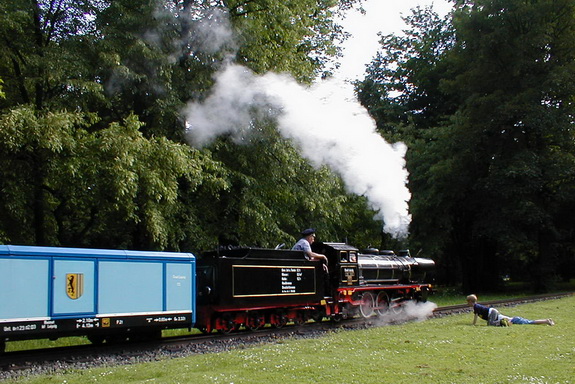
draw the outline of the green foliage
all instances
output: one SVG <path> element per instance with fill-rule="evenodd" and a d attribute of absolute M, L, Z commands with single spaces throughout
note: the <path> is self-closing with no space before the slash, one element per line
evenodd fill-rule
<path fill-rule="evenodd" d="M 474 11 L 464 8 L 455 14 L 454 23 L 461 43 L 454 49 L 452 59 L 458 76 L 445 85 L 463 100 L 453 126 L 451 150 L 466 166 L 467 179 L 473 181 L 461 189 L 469 193 L 459 201 L 473 209 L 464 210 L 470 233 L 469 246 L 476 247 L 480 244 L 491 253 L 490 262 L 479 266 L 475 260 L 466 260 L 466 268 L 477 271 L 497 270 L 497 259 L 529 263 L 534 270 L 534 284 L 542 289 L 553 277 L 559 243 L 572 240 L 563 237 L 557 225 L 558 208 L 568 202 L 554 194 L 553 186 L 565 180 L 565 165 L 570 164 L 567 169 L 573 169 L 574 146 L 571 131 L 573 108 L 569 101 L 575 93 L 573 74 L 575 53 L 573 41 L 566 38 L 575 34 L 575 21 L 564 14 L 565 7 L 573 8 L 571 3 L 542 1 L 534 3 L 513 2 L 502 7 L 498 1 L 476 3 L 482 6 Z M 479 255 L 471 251 L 469 259 L 476 259 Z M 471 152 L 462 148 L 475 148 Z"/>
<path fill-rule="evenodd" d="M 48 113 L 37 116 L 33 108 L 21 107 L 10 111 L 0 116 L 1 174 L 2 193 L 0 196 L 2 208 L 5 214 L 1 224 L 2 230 L 10 241 L 27 244 L 33 243 L 49 245 L 50 241 L 45 227 L 53 225 L 44 214 L 51 202 L 44 196 L 51 187 L 46 182 L 50 175 L 61 171 L 55 160 L 68 158 L 71 153 L 78 150 L 77 140 L 81 140 L 81 133 L 75 131 L 74 126 L 82 123 L 82 116 L 78 114 L 60 113 Z M 76 169 L 75 164 L 71 163 L 65 168 L 73 174 Z"/>
<path fill-rule="evenodd" d="M 272 246 L 280 242 L 291 243 L 303 227 L 317 226 L 328 241 L 349 236 L 370 242 L 380 231 L 363 199 L 346 194 L 339 179 L 325 169 L 316 170 L 310 167 L 285 140 L 280 140 L 271 121 L 254 121 L 262 136 L 243 147 L 223 139 L 211 148 L 198 150 L 182 145 L 185 127 L 180 111 L 189 100 L 201 100 L 212 85 L 212 75 L 228 60 L 234 59 L 258 72 L 288 72 L 303 82 L 329 70 L 344 34 L 333 16 L 356 6 L 357 0 L 335 0 L 181 1 L 135 0 L 31 1 L 17 0 L 0 4 L 0 76 L 5 99 L 0 99 L 1 159 L 0 204 L 6 213 L 0 220 L 0 241 L 11 243 L 151 249 L 175 249 L 198 250 L 229 243 Z M 309 182 L 301 181 L 302 171 Z"/>
<path fill-rule="evenodd" d="M 411 125 L 417 125 L 418 131 L 434 126 L 453 111 L 453 105 L 439 89 L 439 84 L 448 76 L 444 56 L 454 44 L 453 29 L 447 18 L 442 19 L 430 8 L 417 8 L 412 10 L 413 14 L 403 19 L 411 28 L 407 30 L 405 35 L 385 35 L 380 40 L 381 48 L 368 67 L 366 79 L 355 84 L 359 100 L 369 111 L 376 121 L 379 131 L 391 140 L 401 140 L 412 139 L 411 134 L 418 138 L 418 133 L 410 131 L 405 134 L 401 133 Z"/>
<path fill-rule="evenodd" d="M 16 243 L 158 249 L 177 248 L 182 236 L 190 235 L 176 226 L 175 219 L 187 211 L 179 199 L 181 181 L 185 180 L 188 191 L 193 191 L 208 178 L 203 177 L 203 165 L 216 166 L 188 146 L 171 142 L 164 138 L 146 139 L 139 130 L 141 123 L 133 116 L 120 123 L 111 124 L 108 128 L 91 133 L 84 128 L 91 122 L 87 115 L 67 113 L 39 113 L 28 107 L 14 109 L 1 116 L 0 125 L 2 164 L 0 168 L 2 192 L 0 203 L 6 215 L 0 225 L 10 241 Z M 225 187 L 225 182 L 219 184 L 218 188 Z"/>
<path fill-rule="evenodd" d="M 339 54 L 339 49 L 335 43 L 344 39 L 345 36 L 340 26 L 335 23 L 334 18 L 338 5 L 338 0 L 295 0 L 279 1 L 265 0 L 252 2 L 240 0 L 229 2 L 230 13 L 235 26 L 239 31 L 241 46 L 237 54 L 239 62 L 247 62 L 249 67 L 257 73 L 261 73 L 271 70 L 278 72 L 287 72 L 293 75 L 296 79 L 309 82 L 317 76 L 318 72 L 330 64 L 328 60 Z"/>

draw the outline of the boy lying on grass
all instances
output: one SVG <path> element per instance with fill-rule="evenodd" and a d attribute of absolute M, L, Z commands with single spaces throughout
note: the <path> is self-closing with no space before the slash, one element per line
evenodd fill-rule
<path fill-rule="evenodd" d="M 513 324 L 540 324 L 555 325 L 554 321 L 550 319 L 529 320 L 518 316 L 514 317 L 510 317 L 503 315 L 496 309 L 492 307 L 487 307 L 477 303 L 478 300 L 476 295 L 472 294 L 467 296 L 466 301 L 467 299 L 468 306 L 473 307 L 474 317 L 472 325 L 476 325 L 477 319 L 479 317 L 484 320 L 486 320 L 489 326 L 509 326 Z"/>

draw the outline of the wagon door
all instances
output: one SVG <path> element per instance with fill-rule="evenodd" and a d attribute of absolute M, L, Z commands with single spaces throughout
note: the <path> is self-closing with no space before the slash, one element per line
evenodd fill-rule
<path fill-rule="evenodd" d="M 95 305 L 96 301 L 95 294 L 95 260 L 86 260 L 54 259 L 52 287 L 53 307 L 53 316 L 57 317 L 76 316 L 87 316 L 94 315 L 96 311 Z"/>

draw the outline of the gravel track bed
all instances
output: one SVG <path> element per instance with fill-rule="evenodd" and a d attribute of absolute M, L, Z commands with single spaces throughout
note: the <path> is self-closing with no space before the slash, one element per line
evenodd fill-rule
<path fill-rule="evenodd" d="M 170 344 L 158 346 L 153 346 L 149 344 L 128 345 L 106 348 L 106 353 L 98 350 L 103 348 L 91 349 L 89 355 L 82 354 L 76 356 L 53 360 L 22 367 L 14 367 L 0 372 L 0 380 L 13 379 L 42 374 L 54 374 L 72 370 L 79 370 L 98 367 L 113 367 L 189 356 L 199 354 L 216 353 L 262 345 L 270 344 L 285 340 L 317 338 L 328 333 L 344 330 L 363 329 L 373 326 L 369 323 L 360 322 L 352 324 L 340 324 L 336 326 L 318 326 L 312 327 L 308 325 L 291 330 L 285 329 L 274 333 L 262 331 L 234 337 L 226 336 L 212 338 L 198 342 L 180 342 L 175 345 Z"/>

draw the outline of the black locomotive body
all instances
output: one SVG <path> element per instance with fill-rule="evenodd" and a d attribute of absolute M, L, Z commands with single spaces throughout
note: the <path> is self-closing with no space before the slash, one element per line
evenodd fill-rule
<path fill-rule="evenodd" d="M 398 255 L 391 251 L 380 251 L 376 249 L 369 249 L 358 255 L 358 261 L 360 273 L 360 281 L 364 283 L 376 283 L 391 284 L 417 282 L 422 283 L 431 282 L 435 267 L 435 263 L 430 259 L 411 257 L 409 250 L 400 251 Z"/>
<path fill-rule="evenodd" d="M 326 317 L 336 320 L 360 315 L 366 318 L 375 315 L 385 315 L 390 310 L 398 311 L 406 300 L 426 301 L 432 286 L 425 280 L 434 267 L 433 260 L 413 258 L 408 254 L 401 256 L 389 253 L 362 253 L 356 248 L 344 243 L 313 243 L 313 251 L 328 256 L 328 272 L 324 271 L 321 261 L 308 261 L 302 251 L 249 248 L 222 249 L 204 254 L 198 261 L 197 273 L 198 291 L 196 327 L 206 332 L 215 330 L 226 333 L 244 326 L 250 329 L 256 329 L 268 324 L 280 328 L 288 322 L 302 323 L 312 318 L 318 321 Z"/>

